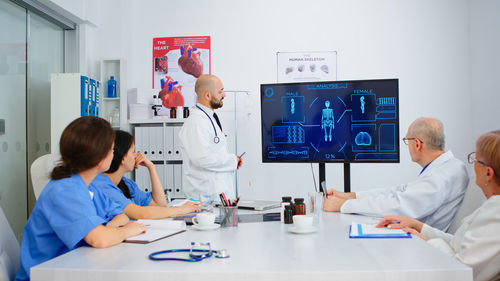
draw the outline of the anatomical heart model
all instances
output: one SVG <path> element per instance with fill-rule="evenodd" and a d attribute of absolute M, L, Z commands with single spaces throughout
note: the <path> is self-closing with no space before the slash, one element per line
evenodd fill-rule
<path fill-rule="evenodd" d="M 171 77 L 167 76 L 166 77 L 163 89 L 159 92 L 160 99 L 162 100 L 162 104 L 165 108 L 169 108 L 181 106 L 184 106 L 184 100 L 181 91 L 182 86 L 178 85 L 178 81 L 174 81 Z"/>
<path fill-rule="evenodd" d="M 178 64 L 185 73 L 192 75 L 197 78 L 200 77 L 203 72 L 203 65 L 200 59 L 200 52 L 195 48 L 190 45 L 184 46 L 186 45 L 180 45 L 180 51 L 181 55 L 178 61 Z"/>

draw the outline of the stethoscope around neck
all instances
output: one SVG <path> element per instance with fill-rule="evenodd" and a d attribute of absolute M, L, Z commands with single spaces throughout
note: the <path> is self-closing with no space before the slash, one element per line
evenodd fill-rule
<path fill-rule="evenodd" d="M 220 138 L 218 137 L 216 129 L 212 120 L 212 118 L 210 118 L 210 117 L 200 106 L 196 105 L 196 107 L 204 113 L 210 121 L 212 125 L 215 135 L 214 139 L 213 140 L 215 144 L 218 144 L 220 142 Z"/>

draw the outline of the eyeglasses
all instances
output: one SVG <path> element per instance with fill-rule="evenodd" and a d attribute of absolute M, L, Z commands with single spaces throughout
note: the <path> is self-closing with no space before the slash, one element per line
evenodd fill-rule
<path fill-rule="evenodd" d="M 490 166 L 488 165 L 484 162 L 480 160 L 479 161 L 476 157 L 476 152 L 472 152 L 468 154 L 467 159 L 470 164 L 474 164 L 472 163 L 477 162 L 480 164 L 486 166 Z"/>
<path fill-rule="evenodd" d="M 420 139 L 416 138 L 402 138 L 402 140 L 407 146 L 410 140 L 418 140 L 422 143 L 423 143 Z"/>

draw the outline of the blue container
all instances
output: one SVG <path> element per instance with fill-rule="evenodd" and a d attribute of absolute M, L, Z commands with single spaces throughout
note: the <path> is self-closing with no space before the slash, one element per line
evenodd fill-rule
<path fill-rule="evenodd" d="M 110 80 L 108 80 L 108 98 L 113 98 L 117 97 L 116 89 L 117 85 L 117 83 L 115 79 L 114 81 L 114 76 L 110 76 Z"/>

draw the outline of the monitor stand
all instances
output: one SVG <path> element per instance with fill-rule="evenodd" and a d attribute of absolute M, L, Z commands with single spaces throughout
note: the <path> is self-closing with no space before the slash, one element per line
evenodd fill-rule
<path fill-rule="evenodd" d="M 350 187 L 350 163 L 344 163 L 344 192 L 350 192 L 351 188 Z M 320 183 L 325 182 L 325 187 L 326 185 L 326 172 L 325 163 L 320 161 L 319 166 L 319 173 L 320 191 L 325 192 L 327 191 L 323 189 L 323 185 Z"/>

